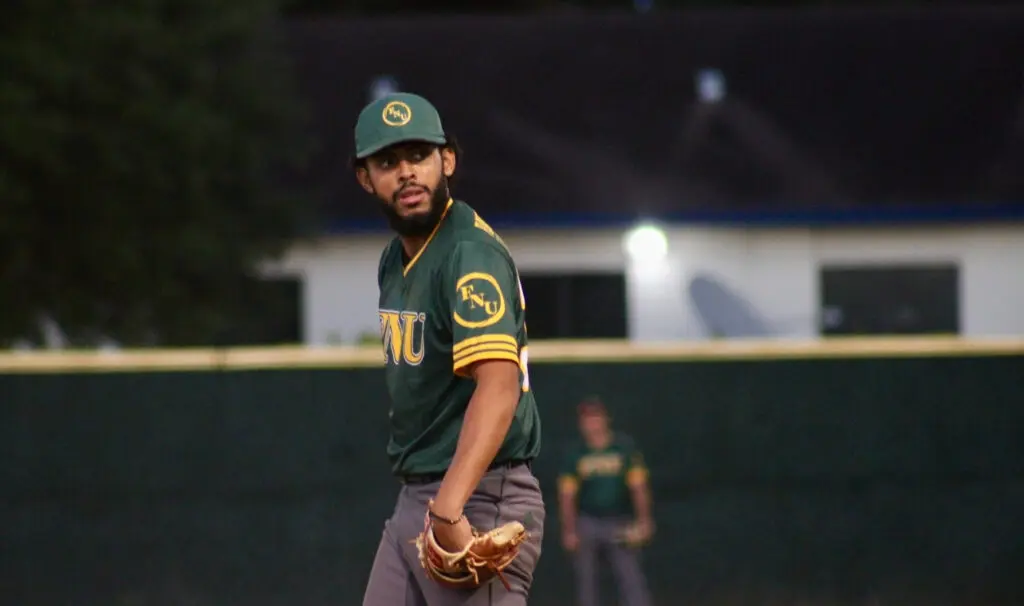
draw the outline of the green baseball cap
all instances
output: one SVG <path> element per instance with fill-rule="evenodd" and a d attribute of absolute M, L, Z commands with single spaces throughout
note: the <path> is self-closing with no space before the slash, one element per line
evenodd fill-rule
<path fill-rule="evenodd" d="M 423 97 L 409 93 L 396 93 L 387 95 L 368 104 L 360 113 L 355 128 L 355 148 L 356 158 L 363 159 L 389 146 L 406 141 L 422 141 L 441 145 L 447 142 L 439 114 L 434 106 Z"/>

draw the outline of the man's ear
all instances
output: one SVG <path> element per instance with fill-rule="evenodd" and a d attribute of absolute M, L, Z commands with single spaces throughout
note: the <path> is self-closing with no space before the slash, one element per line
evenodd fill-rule
<path fill-rule="evenodd" d="M 374 193 L 374 188 L 370 178 L 368 169 L 364 166 L 358 166 L 355 170 L 357 180 L 362 187 L 366 192 L 371 194 Z"/>
<path fill-rule="evenodd" d="M 457 156 L 454 150 L 448 147 L 444 147 L 440 151 L 442 162 L 442 167 L 445 177 L 451 178 L 455 172 L 457 161 Z"/>

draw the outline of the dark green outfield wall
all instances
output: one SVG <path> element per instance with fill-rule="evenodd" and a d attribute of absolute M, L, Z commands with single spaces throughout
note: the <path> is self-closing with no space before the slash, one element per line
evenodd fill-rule
<path fill-rule="evenodd" d="M 651 462 L 660 535 L 645 557 L 659 604 L 727 603 L 726 595 L 781 595 L 862 604 L 875 595 L 881 604 L 1024 604 L 1024 357 L 619 364 L 533 364 L 531 374 L 543 411 L 546 449 L 536 468 L 554 506 L 553 481 L 559 443 L 574 432 L 573 405 L 580 396 L 600 392 L 611 406 L 618 425 L 638 438 Z M 379 370 L 361 369 L 38 375 L 0 375 L 0 478 L 3 555 L 0 584 L 4 604 L 147 605 L 355 605 L 397 486 L 389 477 L 384 456 L 386 408 Z M 533 605 L 570 604 L 568 564 L 558 548 L 554 507 Z"/>

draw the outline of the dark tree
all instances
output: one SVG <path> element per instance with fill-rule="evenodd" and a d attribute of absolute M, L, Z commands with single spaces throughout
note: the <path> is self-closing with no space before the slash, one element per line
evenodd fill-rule
<path fill-rule="evenodd" d="M 275 181 L 299 156 L 299 108 L 291 95 L 287 64 L 274 39 L 276 0 L 122 0 L 118 2 L 40 0 L 9 4 L 0 25 L 0 339 L 36 338 L 40 317 L 54 319 L 72 341 L 86 346 L 105 336 L 130 345 L 211 343 L 231 327 L 231 319 L 247 304 L 246 293 L 259 262 L 279 255 L 304 225 L 307 203 L 285 195 Z"/>

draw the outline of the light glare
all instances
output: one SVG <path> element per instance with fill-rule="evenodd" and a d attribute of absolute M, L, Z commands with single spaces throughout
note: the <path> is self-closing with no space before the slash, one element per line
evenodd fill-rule
<path fill-rule="evenodd" d="M 667 254 L 668 246 L 667 237 L 663 229 L 653 225 L 645 224 L 628 231 L 625 238 L 625 249 L 628 255 L 634 260 L 642 261 L 662 258 Z"/>

